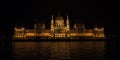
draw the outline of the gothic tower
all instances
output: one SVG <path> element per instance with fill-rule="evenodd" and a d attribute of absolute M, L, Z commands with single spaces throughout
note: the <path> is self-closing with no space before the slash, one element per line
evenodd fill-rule
<path fill-rule="evenodd" d="M 70 27 L 69 20 L 68 14 L 67 16 L 66 25 L 67 31 L 70 31 Z"/>
<path fill-rule="evenodd" d="M 54 21 L 53 16 L 52 14 L 51 23 L 51 31 L 54 31 Z"/>
<path fill-rule="evenodd" d="M 66 25 L 66 27 L 67 37 L 70 37 L 70 29 L 69 18 L 67 14 Z"/>

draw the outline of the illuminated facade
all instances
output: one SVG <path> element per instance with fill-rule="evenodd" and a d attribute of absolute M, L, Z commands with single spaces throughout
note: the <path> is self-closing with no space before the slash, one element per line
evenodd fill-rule
<path fill-rule="evenodd" d="M 23 27 L 17 28 L 19 27 L 15 27 L 14 34 L 13 38 L 16 39 L 37 39 L 35 38 L 44 39 L 59 39 L 57 38 L 61 39 L 65 38 L 65 39 L 69 38 L 70 39 L 75 39 L 79 38 L 77 39 L 84 38 L 105 38 L 104 32 L 104 28 L 103 27 L 101 28 L 96 27 L 92 29 L 86 29 L 84 24 L 74 24 L 74 26 L 71 30 L 70 25 L 69 18 L 67 15 L 66 23 L 63 18 L 64 17 L 59 16 L 58 15 L 54 21 L 53 16 L 52 14 L 51 20 L 50 29 L 45 29 L 45 24 L 34 24 L 34 29 L 27 29 Z"/>

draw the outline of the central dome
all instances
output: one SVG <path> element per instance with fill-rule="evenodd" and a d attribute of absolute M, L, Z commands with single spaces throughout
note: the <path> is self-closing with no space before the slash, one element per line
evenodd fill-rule
<path fill-rule="evenodd" d="M 57 19 L 55 20 L 63 20 L 63 17 L 59 16 L 55 18 Z"/>
<path fill-rule="evenodd" d="M 57 16 L 55 22 L 55 26 L 58 27 L 64 27 L 64 22 L 63 17 L 59 16 Z"/>

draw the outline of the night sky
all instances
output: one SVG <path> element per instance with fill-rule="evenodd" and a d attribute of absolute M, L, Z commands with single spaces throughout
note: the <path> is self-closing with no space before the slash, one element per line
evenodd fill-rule
<path fill-rule="evenodd" d="M 63 16 L 65 20 L 66 18 L 66 14 L 68 14 L 70 19 L 71 24 L 76 23 L 85 23 L 87 27 L 88 26 L 92 26 L 92 27 L 96 24 L 102 26 L 106 27 L 105 28 L 106 33 L 118 34 L 119 33 L 119 29 L 116 27 L 119 27 L 117 23 L 119 23 L 118 20 L 120 19 L 116 16 L 117 10 L 118 9 L 113 7 L 116 5 L 110 4 L 115 2 L 111 1 L 90 1 L 92 0 L 87 1 L 83 0 L 79 1 L 72 0 L 72 1 L 55 0 L 55 1 L 50 0 L 46 1 L 45 0 L 43 1 L 34 2 L 32 1 L 23 1 L 25 2 L 19 1 L 9 2 L 4 2 L 1 6 L 0 20 L 3 22 L 0 22 L 0 35 L 3 36 L 8 36 L 13 34 L 13 30 L 16 25 L 31 26 L 36 22 L 43 22 L 48 25 L 47 26 L 48 28 L 51 18 L 51 14 L 52 14 L 56 17 L 58 14 L 59 9 L 62 17 Z"/>

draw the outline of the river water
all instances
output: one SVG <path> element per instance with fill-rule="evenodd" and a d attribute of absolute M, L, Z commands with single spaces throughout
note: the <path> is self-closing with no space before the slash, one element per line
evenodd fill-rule
<path fill-rule="evenodd" d="M 39 42 L 12 42 L 12 56 L 14 60 L 105 60 L 106 56 L 105 58 L 106 52 L 106 47 L 105 49 L 106 44 L 105 43 L 107 42 L 103 41 L 63 41 L 49 42 L 51 41 L 47 42 L 48 41 L 44 42 L 46 41 L 41 42 L 43 41 Z"/>

